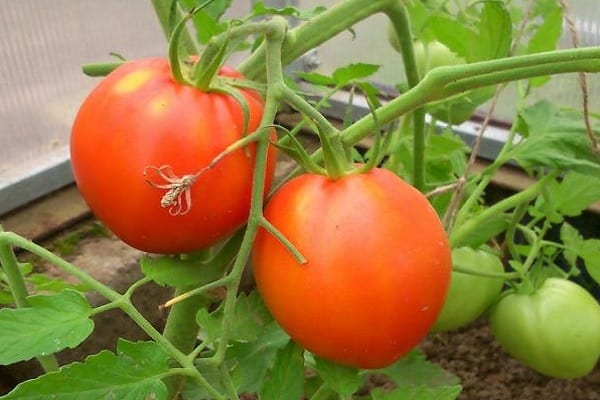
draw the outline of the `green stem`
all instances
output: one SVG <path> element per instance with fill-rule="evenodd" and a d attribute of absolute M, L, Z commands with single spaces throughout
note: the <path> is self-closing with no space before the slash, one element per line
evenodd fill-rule
<path fill-rule="evenodd" d="M 458 266 L 453 266 L 452 269 L 453 272 L 458 272 L 471 275 L 484 277 L 489 278 L 501 278 L 507 280 L 519 279 L 522 276 L 518 273 L 499 273 L 489 272 Z"/>
<path fill-rule="evenodd" d="M 196 314 L 201 307 L 205 307 L 209 304 L 209 300 L 203 296 L 193 296 L 177 303 L 172 306 L 169 313 L 163 333 L 164 337 L 168 340 L 181 352 L 188 355 L 194 348 L 198 335 L 199 327 L 196 321 Z M 168 399 L 176 399 L 180 392 L 185 381 L 185 376 L 172 376 L 165 382 L 168 387 Z M 175 292 L 176 296 L 182 293 L 186 290 L 178 288 Z"/>
<path fill-rule="evenodd" d="M 398 1 L 395 5 L 387 9 L 386 12 L 397 35 L 402 55 L 403 62 L 409 88 L 413 88 L 419 83 L 420 79 L 414 53 L 413 40 L 409 19 L 404 4 Z M 418 108 L 413 111 L 413 186 L 422 192 L 425 187 L 425 143 L 426 139 L 425 130 L 425 110 L 422 108 Z"/>
<path fill-rule="evenodd" d="M 325 42 L 339 33 L 351 29 L 353 25 L 376 13 L 381 12 L 393 6 L 399 0 L 347 0 L 338 2 L 334 5 L 310 20 L 299 25 L 288 32 L 283 43 L 281 63 L 287 65 L 307 52 Z M 263 45 L 248 58 L 238 66 L 238 70 L 251 80 L 264 80 L 266 68 L 264 61 L 267 46 Z"/>
<path fill-rule="evenodd" d="M 215 354 L 211 360 L 219 366 L 223 363 L 228 342 L 237 299 L 237 294 L 243 272 L 250 255 L 254 239 L 258 231 L 261 222 L 264 197 L 267 154 L 270 139 L 266 134 L 257 140 L 250 211 L 248 222 L 240 248 L 229 276 L 231 280 L 227 283 L 227 294 L 223 304 L 224 315 L 222 325 L 222 333 Z M 266 58 L 268 77 L 266 99 L 265 106 L 259 129 L 272 125 L 276 115 L 282 95 L 281 88 L 284 81 L 281 63 L 281 43 L 288 23 L 282 18 L 274 17 L 271 21 L 273 23 L 270 31 L 266 34 L 265 41 L 267 47 Z"/>
<path fill-rule="evenodd" d="M 24 278 L 19 267 L 18 262 L 10 244 L 8 242 L 0 241 L 0 265 L 1 265 L 7 280 L 12 294 L 18 308 L 29 307 L 29 303 L 27 299 L 28 293 Z M 58 370 L 59 366 L 57 361 L 54 355 L 48 355 L 46 356 L 38 356 L 37 359 L 45 372 L 49 372 Z M 0 234 L 4 233 L 0 225 Z"/>
<path fill-rule="evenodd" d="M 337 179 L 347 174 L 350 169 L 352 164 L 348 157 L 339 131 L 314 107 L 303 98 L 282 83 L 281 91 L 286 102 L 303 115 L 311 119 L 317 126 L 317 131 L 323 152 L 327 174 L 331 179 Z"/>
<path fill-rule="evenodd" d="M 559 175 L 559 171 L 554 171 L 539 180 L 528 188 L 505 199 L 484 210 L 483 212 L 467 220 L 460 225 L 456 225 L 450 234 L 450 243 L 452 248 L 461 247 L 467 245 L 469 236 L 483 224 L 497 215 L 517 206 L 523 202 L 527 202 L 534 198 L 549 182 L 553 180 Z"/>
<path fill-rule="evenodd" d="M 600 47 L 594 48 L 589 47 L 554 51 L 479 62 L 465 65 L 439 67 L 432 70 L 413 88 L 376 110 L 377 119 L 379 124 L 384 125 L 413 110 L 434 101 L 440 100 L 459 93 L 483 87 L 511 81 L 541 76 L 565 73 L 584 72 L 600 72 Z M 366 115 L 343 131 L 344 141 L 348 144 L 355 144 L 370 134 L 375 127 L 375 123 L 372 115 Z"/>

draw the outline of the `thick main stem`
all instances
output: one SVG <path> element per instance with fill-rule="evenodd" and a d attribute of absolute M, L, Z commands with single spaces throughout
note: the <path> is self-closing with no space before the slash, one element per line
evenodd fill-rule
<path fill-rule="evenodd" d="M 397 2 L 385 11 L 389 18 L 396 33 L 400 47 L 409 88 L 413 88 L 419 83 L 420 79 L 414 53 L 413 41 L 410 23 L 405 7 L 401 2 Z M 425 143 L 426 139 L 425 130 L 425 109 L 421 107 L 416 109 L 412 112 L 413 132 L 413 186 L 422 191 L 425 189 Z"/>
<path fill-rule="evenodd" d="M 206 296 L 197 295 L 178 302 L 171 307 L 163 333 L 163 336 L 175 346 L 178 350 L 184 354 L 188 354 L 194 349 L 198 335 L 199 328 L 196 322 L 196 314 L 201 307 L 207 306 L 209 302 Z M 168 378 L 166 381 L 169 393 L 168 398 L 175 399 L 181 390 L 186 377 L 177 375 Z M 185 293 L 189 288 L 184 289 L 176 289 L 175 296 Z"/>
<path fill-rule="evenodd" d="M 431 71 L 414 87 L 375 111 L 378 124 L 383 125 L 391 122 L 397 118 L 423 105 L 474 89 L 506 82 L 548 75 L 581 72 L 600 72 L 600 48 L 582 48 L 548 52 L 480 62 L 457 66 L 439 67 Z M 356 143 L 371 134 L 376 125 L 371 115 L 366 115 L 343 131 L 344 142 L 351 145 Z"/>

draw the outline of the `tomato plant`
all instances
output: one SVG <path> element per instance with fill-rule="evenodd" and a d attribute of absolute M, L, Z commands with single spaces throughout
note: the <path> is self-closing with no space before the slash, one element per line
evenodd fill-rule
<path fill-rule="evenodd" d="M 228 1 L 158 0 L 152 2 L 168 39 L 167 57 L 85 66 L 87 73 L 106 76 L 85 101 L 73 125 L 72 162 L 79 189 L 95 214 L 125 242 L 151 253 L 140 260 L 141 277 L 124 290 L 116 289 L 41 246 L 11 232 L 0 231 L 0 298 L 14 300 L 15 306 L 0 309 L 0 366 L 36 358 L 47 373 L 22 383 L 1 399 L 41 398 L 128 398 L 236 400 L 250 394 L 261 399 L 309 399 L 456 398 L 462 389 L 457 378 L 429 362 L 415 347 L 432 329 L 445 330 L 468 323 L 492 305 L 491 324 L 498 341 L 518 360 L 550 376 L 573 377 L 588 373 L 598 357 L 598 304 L 581 288 L 564 279 L 588 275 L 591 289 L 600 281 L 598 238 L 588 238 L 568 222 L 600 199 L 599 120 L 586 103 L 572 110 L 547 99 L 532 104 L 530 96 L 554 74 L 578 73 L 584 98 L 589 98 L 585 79 L 600 70 L 600 47 L 555 50 L 565 18 L 562 1 L 533 2 L 526 13 L 515 2 L 487 0 L 444 6 L 447 1 L 343 0 L 325 10 L 272 9 L 257 1 L 249 15 L 232 21 L 225 18 Z M 396 98 L 382 92 L 369 79 L 381 66 L 359 62 L 337 67 L 330 73 L 315 71 L 298 73 L 302 85 L 286 76 L 288 64 L 347 30 L 360 36 L 359 22 L 379 12 L 388 18 L 398 39 L 398 61 L 385 66 L 404 64 Z M 94 316 L 118 308 L 147 335 L 147 341 L 118 340 L 115 347 L 68 365 L 59 365 L 54 354 L 82 343 L 94 331 Z M 476 165 L 489 123 L 493 123 L 495 98 L 481 122 L 473 119 L 475 140 L 467 144 L 451 125 L 469 118 L 477 106 L 510 84 L 515 87 L 513 119 L 494 137 L 500 147 L 493 160 Z M 159 306 L 167 317 L 162 332 L 141 313 L 132 299 L 138 289 L 151 281 L 174 290 L 172 297 Z M 16 246 L 51 263 L 83 285 L 50 285 L 25 278 L 33 268 L 17 261 Z M 533 181 L 528 187 L 492 202 L 485 195 L 497 174 L 506 166 L 522 169 Z M 340 125 L 323 114 L 333 96 L 350 100 Z M 385 375 L 396 387 L 365 391 L 364 384 L 370 374 Z M 276 147 L 289 157 L 272 192 Z M 235 70 L 223 67 L 238 50 L 246 50 Z M 99 306 L 89 303 L 82 286 L 103 297 Z M 532 283 L 549 276 L 555 277 L 534 291 Z M 478 250 L 492 245 L 504 263 L 492 254 Z M 281 110 L 294 112 L 293 118 L 277 118 Z M 497 299 L 502 284 L 514 289 Z M 353 106 L 367 105 L 368 111 L 356 114 Z M 250 277 L 248 266 L 254 266 L 255 282 Z M 288 16 L 299 21 L 291 27 Z"/>
<path fill-rule="evenodd" d="M 463 326 L 475 320 L 487 310 L 499 296 L 504 282 L 504 278 L 485 276 L 487 274 L 501 274 L 505 271 L 502 263 L 498 257 L 484 250 L 461 247 L 452 251 L 452 267 L 464 268 L 472 272 L 471 274 L 457 271 L 452 271 L 450 287 L 441 312 L 433 327 L 432 331 L 437 332 L 455 329 Z M 474 275 L 474 273 L 480 273 L 484 275 Z"/>
<path fill-rule="evenodd" d="M 248 106 L 249 118 L 246 128 L 242 107 L 235 98 L 223 93 L 205 91 L 174 81 L 168 60 L 156 58 L 127 62 L 102 80 L 81 105 L 72 128 L 71 157 L 75 179 L 82 195 L 94 214 L 125 242 L 136 248 L 153 253 L 182 253 L 209 247 L 228 236 L 245 223 L 249 212 L 254 162 L 254 145 L 232 152 L 213 168 L 197 176 L 214 158 L 229 146 L 257 128 L 262 116 L 263 102 L 257 92 L 240 89 Z M 274 172 L 275 154 L 271 150 L 266 178 L 267 188 Z M 220 75 L 239 78 L 241 74 L 224 67 Z M 165 201 L 170 194 L 172 201 Z"/>
<path fill-rule="evenodd" d="M 594 368 L 600 356 L 600 305 L 586 290 L 571 281 L 559 278 L 548 278 L 534 293 L 507 293 L 492 310 L 490 316 L 490 326 L 494 336 L 508 353 L 533 369 L 545 375 L 561 378 L 574 378 L 586 375 Z"/>
<path fill-rule="evenodd" d="M 252 264 L 258 288 L 267 306 L 281 326 L 300 344 L 317 355 L 348 365 L 363 368 L 379 368 L 389 365 L 403 355 L 423 338 L 435 320 L 442 306 L 450 278 L 450 253 L 444 231 L 435 212 L 424 197 L 412 187 L 387 170 L 375 169 L 367 173 L 351 175 L 335 180 L 320 175 L 308 174 L 295 178 L 279 189 L 265 207 L 265 217 L 299 250 L 308 262 L 302 264 L 274 237 L 266 231 L 260 231 L 253 248 Z"/>

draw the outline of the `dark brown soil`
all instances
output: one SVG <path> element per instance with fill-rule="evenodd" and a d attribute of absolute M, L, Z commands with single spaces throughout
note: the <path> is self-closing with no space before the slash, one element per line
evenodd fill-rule
<path fill-rule="evenodd" d="M 454 332 L 435 335 L 430 337 L 421 345 L 430 360 L 436 363 L 460 377 L 463 385 L 463 391 L 459 399 L 465 400 L 600 400 L 600 365 L 586 378 L 570 380 L 553 379 L 541 375 L 523 366 L 517 361 L 507 356 L 497 342 L 495 342 L 485 321 L 479 321 L 473 325 Z"/>

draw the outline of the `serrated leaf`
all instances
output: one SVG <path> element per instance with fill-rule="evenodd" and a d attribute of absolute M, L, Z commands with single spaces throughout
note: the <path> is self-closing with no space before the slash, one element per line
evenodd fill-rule
<path fill-rule="evenodd" d="M 290 339 L 288 335 L 274 322 L 268 325 L 263 333 L 257 340 L 250 342 L 233 342 L 227 351 L 226 356 L 228 364 L 231 365 L 231 372 L 232 378 L 239 393 L 248 392 L 257 392 L 262 387 L 267 370 L 273 366 L 276 357 L 277 351 L 287 345 Z"/>
<path fill-rule="evenodd" d="M 432 31 L 439 42 L 443 44 L 460 57 L 468 61 L 470 56 L 473 39 L 476 35 L 476 31 L 472 28 L 459 21 L 446 15 L 434 15 L 429 20 L 428 26 Z"/>
<path fill-rule="evenodd" d="M 333 73 L 332 76 L 337 86 L 345 86 L 353 81 L 366 78 L 374 74 L 380 69 L 380 65 L 361 63 L 354 63 L 336 69 Z"/>
<path fill-rule="evenodd" d="M 250 18 L 253 18 L 266 15 L 274 15 L 289 16 L 294 17 L 301 20 L 306 20 L 311 19 L 327 9 L 323 6 L 318 6 L 311 9 L 305 10 L 290 6 L 285 7 L 281 8 L 274 8 L 265 6 L 264 2 L 260 1 L 255 4 L 252 11 Z"/>
<path fill-rule="evenodd" d="M 545 14 L 542 22 L 529 41 L 526 52 L 529 54 L 553 50 L 555 49 L 562 33 L 563 18 L 562 9 L 561 7 L 556 5 L 555 9 L 551 12 Z M 534 87 L 538 87 L 544 84 L 550 80 L 550 77 L 546 76 L 547 77 L 536 77 L 529 80 Z"/>
<path fill-rule="evenodd" d="M 348 398 L 359 389 L 362 383 L 362 379 L 357 369 L 340 365 L 317 357 L 315 357 L 316 363 L 315 367 L 317 372 L 330 389 L 331 389 L 340 395 L 338 396 L 343 399 Z"/>
<path fill-rule="evenodd" d="M 584 239 L 578 231 L 568 223 L 561 224 L 560 237 L 566 247 L 564 253 L 565 258 L 572 267 L 576 265 L 577 258 L 581 258 L 584 262 L 586 269 L 591 277 L 600 285 L 600 239 Z"/>
<path fill-rule="evenodd" d="M 600 178 L 581 174 L 574 172 L 567 173 L 561 182 L 552 182 L 548 184 L 544 192 L 544 196 L 540 196 L 535 203 L 535 207 L 531 214 L 535 216 L 546 216 L 554 223 L 560 223 L 564 216 L 574 217 L 580 215 L 587 207 L 600 200 Z"/>
<path fill-rule="evenodd" d="M 272 369 L 268 373 L 263 386 L 260 392 L 260 400 L 266 400 L 295 399 L 300 399 L 303 393 L 304 375 L 304 368 L 303 349 L 290 340 L 286 346 L 278 351 L 275 362 Z"/>
<path fill-rule="evenodd" d="M 521 125 L 528 136 L 511 151 L 511 156 L 525 168 L 540 167 L 550 167 L 556 169 L 570 170 L 600 178 L 600 163 L 592 151 L 581 114 L 571 110 L 561 110 L 545 99 L 522 111 L 519 116 Z"/>
<path fill-rule="evenodd" d="M 237 301 L 235 311 L 229 333 L 230 340 L 245 342 L 256 340 L 265 329 L 272 319 L 261 298 L 255 290 L 248 295 L 241 293 Z M 223 317 L 222 308 L 210 313 L 204 307 L 197 312 L 196 321 L 209 342 L 216 341 L 221 335 L 221 328 Z"/>
<path fill-rule="evenodd" d="M 332 77 L 324 75 L 319 73 L 311 72 L 294 72 L 297 76 L 305 81 L 314 85 L 325 86 L 331 86 L 335 85 L 335 81 Z"/>
<path fill-rule="evenodd" d="M 483 7 L 477 28 L 479 33 L 476 37 L 476 46 L 473 53 L 467 59 L 469 62 L 474 61 L 479 61 L 498 58 L 506 56 L 510 49 L 512 37 L 512 24 L 510 14 L 506 8 L 504 2 L 500 1 L 491 0 L 478 3 L 483 3 Z"/>
<path fill-rule="evenodd" d="M 30 307 L 14 309 L 6 308 L 0 310 L 0 365 L 6 365 L 44 355 L 52 354 L 67 348 L 74 348 L 87 338 L 93 330 L 94 324 L 90 317 L 92 310 L 85 298 L 78 292 L 68 289 L 57 294 L 49 295 L 39 295 L 28 297 Z"/>
<path fill-rule="evenodd" d="M 458 377 L 443 369 L 437 365 L 427 361 L 423 353 L 417 350 L 413 350 L 403 358 L 391 366 L 377 371 L 389 376 L 398 386 L 422 386 L 426 387 L 449 386 L 453 386 L 459 383 Z"/>
<path fill-rule="evenodd" d="M 140 342 L 136 343 L 120 340 L 117 346 L 117 354 L 105 350 L 95 355 L 88 357 L 83 363 L 77 362 L 64 367 L 58 371 L 46 374 L 34 379 L 20 384 L 10 393 L 0 399 L 5 400 L 17 399 L 22 400 L 45 400 L 53 398 L 63 400 L 87 400 L 108 399 L 131 400 L 162 400 L 167 398 L 167 389 L 161 379 L 168 370 L 168 364 L 169 356 L 155 342 Z"/>
<path fill-rule="evenodd" d="M 211 265 L 206 265 L 202 262 L 197 260 L 184 260 L 171 256 L 163 256 L 153 257 L 147 256 L 140 259 L 140 265 L 143 273 L 157 283 L 164 286 L 177 287 L 184 288 L 198 285 L 216 280 L 222 276 L 223 271 L 218 268 L 211 268 Z"/>

